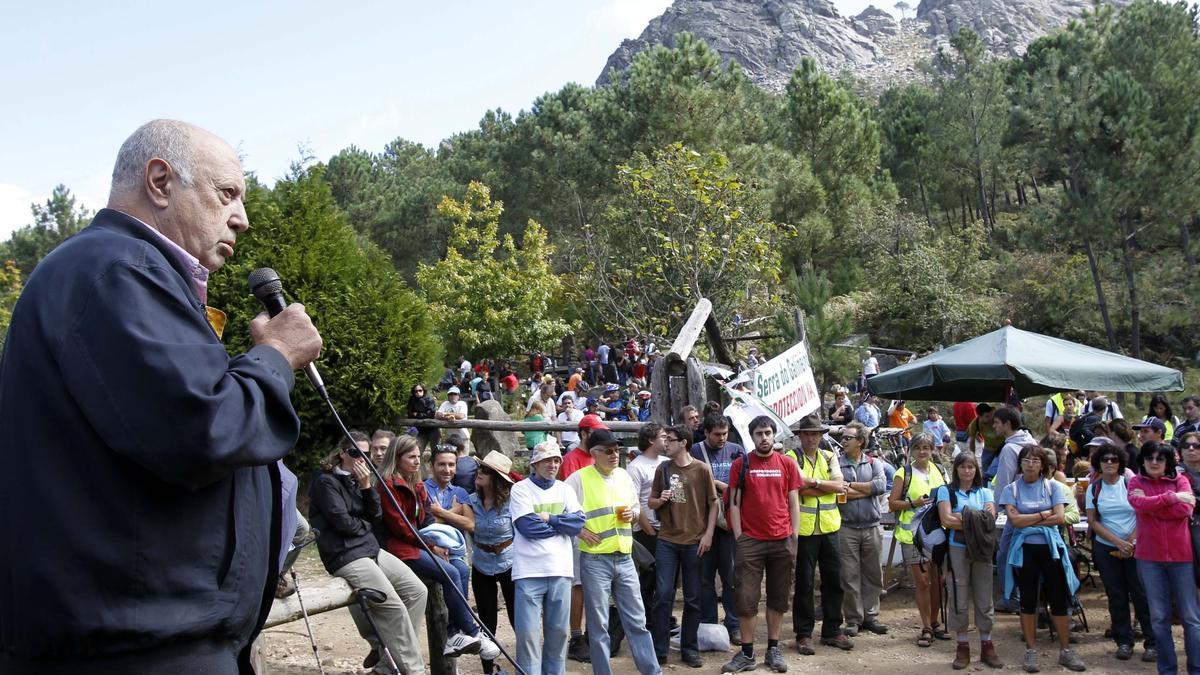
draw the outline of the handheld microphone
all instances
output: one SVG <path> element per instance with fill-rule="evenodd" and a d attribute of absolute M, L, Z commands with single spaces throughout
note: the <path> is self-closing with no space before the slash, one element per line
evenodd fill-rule
<path fill-rule="evenodd" d="M 250 273 L 248 277 L 248 284 L 250 292 L 263 304 L 270 317 L 274 317 L 286 308 L 287 304 L 283 297 L 283 290 L 282 283 L 277 273 L 272 268 L 258 268 Z M 322 397 L 327 400 L 329 398 L 323 381 L 315 365 L 310 362 L 303 369 L 306 376 Z"/>

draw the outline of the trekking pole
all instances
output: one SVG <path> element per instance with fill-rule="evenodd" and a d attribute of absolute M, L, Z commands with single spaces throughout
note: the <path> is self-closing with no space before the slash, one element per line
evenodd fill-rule
<path fill-rule="evenodd" d="M 320 675 L 325 675 L 314 637 L 312 632 L 310 623 L 302 598 L 297 576 L 295 570 L 289 570 L 295 590 L 297 599 L 299 603 L 306 628 L 314 656 L 317 663 Z"/>
<path fill-rule="evenodd" d="M 377 604 L 385 602 L 387 598 L 385 593 L 376 589 L 364 587 L 356 590 L 356 599 L 375 636 L 379 648 L 383 653 L 393 672 L 401 672 L 397 665 L 380 632 L 374 618 L 369 610 L 368 601 Z"/>

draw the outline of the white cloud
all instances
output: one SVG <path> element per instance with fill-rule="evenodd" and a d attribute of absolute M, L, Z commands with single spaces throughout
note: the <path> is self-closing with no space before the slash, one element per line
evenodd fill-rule
<path fill-rule="evenodd" d="M 30 207 L 34 199 L 31 191 L 18 185 L 6 184 L 0 184 L 0 241 L 7 240 L 13 231 L 31 223 L 32 219 Z"/>

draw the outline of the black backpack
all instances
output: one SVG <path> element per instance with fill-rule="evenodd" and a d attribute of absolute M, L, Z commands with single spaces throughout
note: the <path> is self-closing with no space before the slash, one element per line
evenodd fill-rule
<path fill-rule="evenodd" d="M 1069 430 L 1069 437 L 1076 443 L 1078 448 L 1083 448 L 1095 437 L 1094 428 L 1103 421 L 1099 416 L 1093 414 L 1090 414 L 1077 418 Z"/>

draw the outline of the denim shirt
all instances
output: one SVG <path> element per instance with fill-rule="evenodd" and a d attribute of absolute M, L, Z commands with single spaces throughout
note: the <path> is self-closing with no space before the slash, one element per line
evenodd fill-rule
<path fill-rule="evenodd" d="M 513 560 L 513 549 L 511 544 L 498 554 L 480 549 L 477 544 L 493 546 L 513 539 L 514 533 L 512 520 L 507 502 L 499 509 L 485 510 L 480 493 L 470 495 L 470 504 L 475 516 L 473 566 L 485 575 L 494 576 L 512 568 Z"/>

